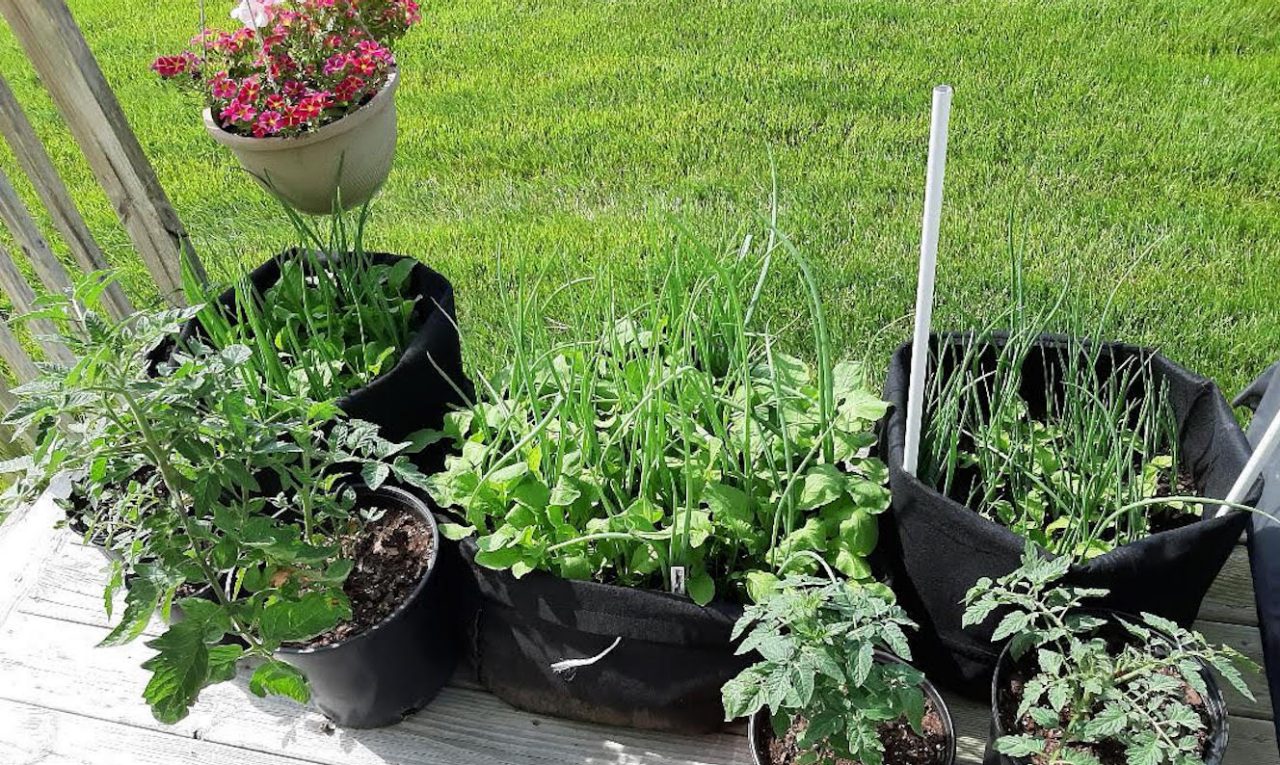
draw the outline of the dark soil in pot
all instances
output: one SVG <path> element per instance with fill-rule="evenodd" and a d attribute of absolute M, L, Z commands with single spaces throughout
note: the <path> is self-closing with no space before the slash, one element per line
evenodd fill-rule
<path fill-rule="evenodd" d="M 344 585 L 344 592 L 350 600 L 352 618 L 313 640 L 309 646 L 321 646 L 339 643 L 377 625 L 393 613 L 403 603 L 409 600 L 435 555 L 434 529 L 424 516 L 403 507 L 390 507 L 382 516 L 341 542 L 342 556 L 353 561 L 354 566 Z"/>
<path fill-rule="evenodd" d="M 1007 646 L 1001 653 L 991 685 L 991 730 L 983 765 L 1044 765 L 1043 757 L 1013 758 L 995 751 L 994 742 L 1002 735 L 1026 734 L 1044 738 L 1046 731 L 1029 718 L 1015 719 L 1015 713 L 1021 701 L 1024 685 L 1038 673 L 1038 664 L 1034 654 L 1030 652 L 1018 660 L 1014 660 Z M 1208 668 L 1202 668 L 1201 673 L 1208 691 L 1207 697 L 1202 695 L 1183 682 L 1184 701 L 1202 718 L 1205 728 L 1198 736 L 1205 764 L 1219 765 L 1225 753 L 1228 740 L 1228 712 L 1219 686 Z M 1127 765 L 1124 749 L 1112 741 L 1104 740 L 1096 744 L 1080 746 L 1099 759 L 1103 765 Z M 1134 638 L 1113 622 L 1101 630 L 1108 642 L 1118 648 Z M 1136 617 L 1120 614 L 1124 618 L 1137 624 L 1142 621 Z M 1107 612 L 1095 612 L 1102 617 L 1115 615 Z M 1065 708 L 1063 715 L 1069 714 L 1071 710 Z"/>
<path fill-rule="evenodd" d="M 956 742 L 953 724 L 947 706 L 932 684 L 925 683 L 926 709 L 923 721 L 923 735 L 917 734 L 904 719 L 881 724 L 878 735 L 884 748 L 884 765 L 953 765 L 956 753 Z M 802 752 L 796 745 L 798 735 L 803 732 L 803 720 L 797 720 L 781 739 L 775 735 L 767 711 L 762 710 L 750 719 L 748 734 L 754 765 L 793 765 Z M 840 758 L 828 761 L 832 765 L 862 765 L 856 762 Z M 877 661 L 899 661 L 896 657 L 877 651 Z"/>
<path fill-rule="evenodd" d="M 353 619 L 304 647 L 282 647 L 276 654 L 308 676 L 314 703 L 337 724 L 347 727 L 364 728 L 391 724 L 426 705 L 454 673 L 460 649 L 452 589 L 447 574 L 451 567 L 443 565 L 438 530 L 428 505 L 412 493 L 386 486 L 362 496 L 361 505 L 382 508 L 385 513 L 359 536 L 347 541 L 356 566 L 344 587 L 352 601 Z"/>

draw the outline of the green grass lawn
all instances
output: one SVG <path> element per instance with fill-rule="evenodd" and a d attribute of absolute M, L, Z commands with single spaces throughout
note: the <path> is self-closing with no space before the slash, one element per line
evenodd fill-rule
<path fill-rule="evenodd" d="M 1011 234 L 1027 258 L 1030 282 L 1046 300 L 1070 274 L 1080 303 L 1096 307 L 1119 281 L 1115 336 L 1153 344 L 1233 391 L 1280 354 L 1280 6 L 1272 0 L 1209 3 L 1198 0 L 885 2 L 842 0 L 475 0 L 427 3 L 426 22 L 401 45 L 400 142 L 397 165 L 374 213 L 370 246 L 414 255 L 449 276 L 456 285 L 470 360 L 491 369 L 503 352 L 493 333 L 517 272 L 541 268 L 555 281 L 585 274 L 610 277 L 624 301 L 673 247 L 681 226 L 726 249 L 768 215 L 771 159 L 778 171 L 780 223 L 817 267 L 835 339 L 846 355 L 883 359 L 908 333 L 914 290 L 931 86 L 949 81 L 956 89 L 939 270 L 938 327 L 981 322 L 1003 303 Z M 213 273 L 229 277 L 289 242 L 289 225 L 271 202 L 202 131 L 196 102 L 159 82 L 146 68 L 154 55 L 177 51 L 197 27 L 196 0 L 72 0 L 71 5 L 172 200 Z M 17 45 L 0 24 L 0 68 L 23 97 L 99 238 L 134 289 L 145 289 L 146 276 Z M 782 318 L 799 314 L 802 290 L 793 280 L 768 297 Z M 230 0 L 208 0 L 211 17 L 225 17 Z M 0 150 L 0 166 L 14 176 L 12 156 Z"/>

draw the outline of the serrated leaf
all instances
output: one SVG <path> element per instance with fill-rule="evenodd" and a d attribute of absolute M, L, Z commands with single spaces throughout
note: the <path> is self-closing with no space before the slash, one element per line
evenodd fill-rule
<path fill-rule="evenodd" d="M 251 692 L 260 697 L 271 695 L 283 696 L 301 703 L 307 703 L 310 698 L 310 690 L 305 676 L 297 669 L 283 661 L 272 659 L 258 667 L 250 679 L 249 686 Z"/>
<path fill-rule="evenodd" d="M 1003 754 L 1013 757 L 1027 757 L 1043 753 L 1045 749 L 1045 741 L 1024 734 L 1014 736 L 1001 736 L 996 743 L 996 749 Z"/>
<path fill-rule="evenodd" d="M 259 623 L 263 638 L 273 643 L 304 642 L 325 633 L 342 622 L 351 618 L 350 603 L 334 594 L 322 592 L 310 592 L 302 595 L 295 600 L 278 600 L 267 605 L 263 610 Z"/>
<path fill-rule="evenodd" d="M 381 462 L 370 462 L 363 465 L 361 469 L 361 477 L 365 484 L 371 489 L 375 490 L 381 487 L 390 474 L 390 466 Z"/>

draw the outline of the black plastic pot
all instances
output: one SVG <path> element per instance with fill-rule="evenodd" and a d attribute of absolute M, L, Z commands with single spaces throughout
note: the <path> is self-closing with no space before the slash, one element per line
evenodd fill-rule
<path fill-rule="evenodd" d="M 1017 569 L 1026 540 L 903 471 L 905 414 L 912 347 L 900 346 L 890 363 L 884 398 L 893 406 L 884 422 L 881 446 L 890 474 L 892 509 L 880 517 L 880 539 L 874 560 L 879 576 L 889 579 L 901 603 L 921 628 L 911 636 L 915 663 L 935 681 L 977 700 L 984 699 L 999 654 L 991 639 L 997 619 L 967 629 L 961 626 L 964 593 L 981 577 L 996 578 Z M 1187 626 L 1194 620 L 1204 597 L 1248 524 L 1248 514 L 1236 511 L 1222 518 L 1206 517 L 1182 527 L 1159 532 L 1072 567 L 1065 581 L 1074 586 L 1109 589 L 1110 594 L 1095 605 L 1124 612 L 1152 612 Z M 1189 472 L 1202 496 L 1224 498 L 1250 455 L 1248 444 L 1223 396 L 1212 381 L 1192 373 L 1150 349 L 1119 343 L 1102 343 L 1094 370 L 1102 380 L 1119 364 L 1140 361 L 1150 364 L 1156 383 L 1165 386 L 1178 425 L 1181 467 Z M 1064 363 L 1069 341 L 1058 336 L 1043 336 L 1023 365 L 1022 394 L 1033 414 L 1044 407 L 1046 379 L 1062 379 L 1053 370 Z M 972 335 L 933 335 L 931 348 L 947 362 L 974 341 Z M 997 337 L 980 353 L 983 365 L 993 364 L 1003 338 Z"/>
<path fill-rule="evenodd" d="M 999 753 L 995 748 L 996 740 L 1009 732 L 1005 728 L 999 701 L 1001 689 L 1006 685 L 1009 674 L 1014 668 L 1015 663 L 1007 643 L 1001 652 L 991 681 L 990 692 L 991 712 L 990 729 L 983 760 L 983 765 L 1031 765 L 1032 760 L 1028 757 L 1012 757 Z M 1210 739 L 1208 755 L 1205 760 L 1206 765 L 1221 765 L 1228 745 L 1229 721 L 1228 710 L 1221 690 L 1210 669 L 1202 664 L 1200 673 L 1209 692 L 1204 699 L 1210 718 L 1209 735 Z M 1138 617 L 1122 613 L 1087 609 L 1091 613 L 1101 616 L 1118 616 L 1134 623 L 1142 623 Z"/>
<path fill-rule="evenodd" d="M 427 504 L 413 494 L 398 488 L 385 486 L 368 494 L 382 504 L 396 506 L 420 514 L 430 525 L 433 538 L 432 558 L 411 597 L 381 623 L 337 644 L 306 648 L 281 648 L 276 656 L 305 673 L 310 684 L 314 703 L 336 724 L 352 728 L 369 728 L 392 724 L 429 703 L 453 674 L 460 651 L 452 599 L 447 578 L 441 575 L 442 550 L 436 522 Z"/>
<path fill-rule="evenodd" d="M 537 570 L 518 580 L 507 571 L 496 571 L 474 564 L 475 542 L 471 538 L 460 542 L 461 555 L 477 588 L 469 622 L 475 631 L 469 643 L 478 680 L 499 698 L 520 709 L 546 715 L 611 725 L 686 733 L 709 733 L 723 726 L 722 685 L 751 663 L 750 656 L 736 656 L 729 634 L 742 612 L 741 606 L 718 601 L 701 608 L 687 598 L 667 593 L 563 579 Z M 556 667 L 560 662 L 578 659 L 593 660 L 573 668 Z"/>
<path fill-rule="evenodd" d="M 767 743 L 773 734 L 772 727 L 767 709 L 762 709 L 751 717 L 748 724 L 748 740 L 754 765 L 774 765 L 767 749 Z M 952 718 L 945 702 L 933 684 L 926 680 L 923 689 L 927 697 L 931 701 L 943 722 L 948 741 L 947 751 L 942 760 L 930 765 L 953 765 L 956 757 L 956 736 Z M 882 663 L 890 662 L 905 663 L 895 656 L 886 652 L 877 650 L 875 656 L 876 661 Z M 898 765 L 892 761 L 886 760 L 885 765 Z"/>

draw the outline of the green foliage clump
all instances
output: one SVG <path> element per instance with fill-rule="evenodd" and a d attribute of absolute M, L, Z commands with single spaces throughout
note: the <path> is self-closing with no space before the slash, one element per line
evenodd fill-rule
<path fill-rule="evenodd" d="M 871 452 L 874 425 L 887 406 L 866 388 L 861 364 L 832 360 L 816 293 L 811 292 L 810 317 L 815 329 L 816 366 L 780 352 L 756 302 L 769 279 L 773 248 L 758 259 L 747 255 L 672 265 L 650 302 L 631 312 L 609 316 L 599 334 L 557 339 L 549 332 L 539 295 L 518 295 L 508 316 L 513 363 L 491 380 L 481 378 L 481 397 L 473 406 L 447 416 L 443 437 L 450 439 L 458 452 L 431 481 L 432 495 L 442 507 L 454 508 L 465 522 L 442 529 L 451 538 L 477 536 L 478 564 L 522 576 L 539 569 L 566 578 L 662 589 L 672 588 L 673 570 L 684 569 L 688 595 L 702 605 L 718 596 L 751 597 L 773 586 L 780 564 L 798 550 L 812 550 L 847 576 L 862 580 L 871 574 L 865 558 L 876 544 L 876 515 L 888 508 L 887 469 Z M 812 572 L 817 564 L 801 556 L 795 570 Z"/>
<path fill-rule="evenodd" d="M 1128 765 L 1197 765 L 1205 760 L 1201 736 L 1206 732 L 1205 721 L 1190 699 L 1207 699 L 1206 670 L 1211 666 L 1246 698 L 1254 698 L 1242 676 L 1242 670 L 1257 671 L 1256 664 L 1228 646 L 1213 646 L 1201 635 L 1154 614 L 1143 613 L 1139 623 L 1116 615 L 1108 619 L 1080 611 L 1081 602 L 1106 595 L 1108 590 L 1071 587 L 1055 583 L 1069 570 L 1069 558 L 1045 559 L 1029 543 L 1019 569 L 994 581 L 984 577 L 966 594 L 965 627 L 981 624 L 998 612 L 1002 613 L 992 640 L 1010 640 L 1009 649 L 1014 661 L 1031 660 L 1036 672 L 1025 684 L 1014 717 L 1021 731 L 1000 737 L 996 749 L 1012 757 L 1031 757 L 1039 765 L 1100 765 L 1099 749 L 1122 749 Z"/>
<path fill-rule="evenodd" d="M 394 366 L 409 343 L 417 301 L 408 288 L 415 261 L 407 257 L 392 264 L 378 262 L 363 246 L 367 205 L 353 225 L 340 213 L 329 218 L 329 232 L 323 232 L 290 211 L 301 242 L 280 258 L 280 278 L 261 292 L 245 276 L 235 283 L 233 305 L 221 304 L 215 291 L 185 272 L 184 286 L 189 302 L 206 306 L 196 315 L 201 331 L 200 343 L 218 350 L 239 344 L 251 349 L 243 372 L 261 379 L 264 396 L 276 391 L 308 396 L 314 400 L 334 400 L 367 383 Z"/>
<path fill-rule="evenodd" d="M 734 629 L 734 639 L 742 638 L 737 653 L 758 652 L 762 658 L 724 686 L 722 695 L 728 721 L 768 709 L 775 736 L 781 737 L 794 727 L 804 727 L 797 739 L 797 765 L 832 763 L 840 759 L 870 765 L 881 765 L 885 755 L 878 728 L 886 722 L 905 720 L 918 735 L 922 735 L 925 710 L 924 675 L 904 662 L 877 654 L 878 650 L 911 658 L 904 629 L 916 627 L 880 586 L 791 575 L 759 603 L 749 606 Z"/>
<path fill-rule="evenodd" d="M 1026 306 L 1019 261 L 1015 258 L 1011 308 L 996 321 L 1009 327 L 1002 337 L 991 327 L 964 337 L 941 341 L 931 354 L 919 473 L 922 480 L 1053 553 L 1083 561 L 1149 535 L 1154 514 L 1185 515 L 1199 508 L 1195 497 L 1178 496 L 1178 432 L 1166 385 L 1159 380 L 1148 355 L 1117 358 L 1092 339 L 1102 324 L 1093 325 L 1067 303 L 1065 291 L 1053 308 L 1039 313 Z M 1044 367 L 1046 377 L 1029 390 L 1023 369 L 1029 364 Z M 1042 337 L 1054 325 L 1068 334 L 1045 342 Z"/>
<path fill-rule="evenodd" d="M 155 368 L 147 353 L 200 312 L 201 307 L 143 312 L 117 322 L 90 309 L 107 280 L 89 279 L 74 296 L 48 299 L 37 315 L 57 322 L 77 360 L 73 366 L 46 365 L 40 378 L 15 390 L 18 401 L 5 422 L 36 439 L 33 454 L 4 466 L 22 476 L 7 495 L 8 501 L 27 501 L 54 484 L 69 483 L 90 536 L 116 553 L 104 599 L 110 615 L 115 594 L 126 587 L 125 608 L 103 644 L 116 645 L 138 639 L 158 608 L 166 618 L 176 605 L 184 617 L 147 645 L 156 653 L 143 665 L 153 674 L 143 694 L 157 719 L 170 724 L 184 717 L 204 686 L 230 679 L 241 661 L 251 657 L 262 662 L 251 677 L 250 690 L 308 700 L 306 678 L 273 655 L 283 644 L 310 641 L 351 617 L 343 587 L 353 563 L 342 557 L 340 541 L 354 535 L 368 519 L 347 479 L 354 471 L 373 489 L 390 478 L 421 486 L 425 481 L 406 457 L 410 445 L 386 442 L 371 423 L 345 419 L 332 403 L 281 390 L 264 399 L 248 346 L 194 347 Z"/>

